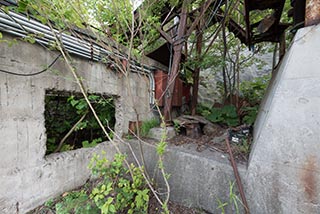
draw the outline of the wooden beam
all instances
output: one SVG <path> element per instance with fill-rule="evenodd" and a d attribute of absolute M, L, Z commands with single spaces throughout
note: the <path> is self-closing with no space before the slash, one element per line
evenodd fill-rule
<path fill-rule="evenodd" d="M 183 45 L 184 43 L 184 37 L 186 29 L 187 12 L 188 0 L 184 0 L 183 3 L 181 12 L 180 17 L 178 29 L 178 34 L 176 39 L 173 43 L 173 48 L 174 52 L 171 69 L 168 75 L 168 80 L 166 89 L 165 100 L 164 113 L 164 117 L 166 122 L 171 122 L 172 118 L 171 117 L 172 101 L 175 83 L 176 78 L 178 77 L 181 58 Z"/>
<path fill-rule="evenodd" d="M 157 27 L 157 29 L 162 37 L 165 39 L 171 44 L 173 43 L 173 41 L 170 35 L 161 29 L 162 28 Z"/>
<path fill-rule="evenodd" d="M 244 17 L 245 15 L 246 31 L 246 42 L 249 47 L 250 50 L 251 42 L 251 31 L 250 22 L 249 15 L 250 11 L 249 6 L 249 0 L 245 0 L 244 3 L 245 13 Z"/>
<path fill-rule="evenodd" d="M 189 28 L 186 34 L 187 36 L 188 37 L 195 29 L 199 23 L 200 21 L 203 17 L 211 4 L 214 0 L 210 0 L 206 1 L 203 5 L 204 6 L 200 6 L 204 9 L 201 9 L 200 15 L 195 19 Z"/>

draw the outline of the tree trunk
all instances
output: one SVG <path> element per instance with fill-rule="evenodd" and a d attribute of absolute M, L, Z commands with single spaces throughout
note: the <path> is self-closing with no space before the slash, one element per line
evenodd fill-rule
<path fill-rule="evenodd" d="M 228 95 L 227 79 L 226 64 L 227 47 L 226 35 L 225 26 L 225 20 L 223 20 L 222 25 L 222 35 L 224 48 L 223 49 L 223 69 L 222 71 L 223 75 L 224 95 L 224 99 L 225 101 Z"/>
<path fill-rule="evenodd" d="M 197 40 L 196 46 L 197 56 L 197 65 L 194 71 L 193 76 L 193 89 L 192 94 L 191 111 L 191 115 L 195 115 L 196 113 L 196 108 L 198 96 L 199 81 L 200 67 L 201 58 L 202 44 L 203 34 L 201 31 L 200 26 L 198 26 L 198 29 L 196 33 L 198 35 Z"/>
<path fill-rule="evenodd" d="M 172 62 L 172 66 L 168 75 L 168 79 L 165 98 L 164 113 L 164 117 L 166 122 L 171 121 L 171 117 L 172 101 L 175 84 L 175 81 L 179 73 L 179 67 L 181 59 L 182 50 L 184 43 L 184 35 L 186 30 L 187 10 L 187 5 L 188 1 L 186 0 L 183 3 L 182 9 L 180 14 L 180 18 L 179 22 L 177 39 L 174 41 L 173 46 L 174 53 Z"/>

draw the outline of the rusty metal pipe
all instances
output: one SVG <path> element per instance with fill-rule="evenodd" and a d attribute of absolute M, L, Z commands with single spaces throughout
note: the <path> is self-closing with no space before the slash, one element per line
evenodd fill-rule
<path fill-rule="evenodd" d="M 237 185 L 239 190 L 241 199 L 245 209 L 245 213 L 247 214 L 251 214 L 250 213 L 249 207 L 244 193 L 243 187 L 240 176 L 238 171 L 237 166 L 232 153 L 229 141 L 229 137 L 228 137 L 224 140 L 226 140 L 227 147 L 230 158 L 230 160 L 233 170 L 236 180 Z"/>

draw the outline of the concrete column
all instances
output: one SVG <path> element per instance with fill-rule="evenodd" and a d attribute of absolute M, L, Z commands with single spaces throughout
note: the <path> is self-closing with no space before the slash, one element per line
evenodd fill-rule
<path fill-rule="evenodd" d="M 320 132 L 320 74 L 319 70 L 320 60 L 320 25 L 316 26 L 306 27 L 298 30 L 291 47 L 285 55 L 279 68 L 274 76 L 267 93 L 266 98 L 261 105 L 258 117 L 255 124 L 254 141 L 250 157 L 246 182 L 247 197 L 251 212 L 259 214 L 282 213 L 291 213 L 295 214 L 302 213 L 319 213 L 320 207 Z"/>

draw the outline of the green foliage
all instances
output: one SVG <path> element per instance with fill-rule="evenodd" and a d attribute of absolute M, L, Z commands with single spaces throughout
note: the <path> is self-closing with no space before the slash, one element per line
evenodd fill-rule
<path fill-rule="evenodd" d="M 72 26 L 76 26 L 79 28 L 84 28 L 83 22 L 82 22 L 84 18 L 88 18 L 89 16 L 87 8 L 83 6 L 83 1 L 73 0 L 19 0 L 18 3 L 18 7 L 14 8 L 13 9 L 21 13 L 21 12 L 26 13 L 32 15 L 33 18 L 37 19 L 44 24 L 47 24 L 49 20 L 58 28 L 61 30 L 69 28 Z"/>
<path fill-rule="evenodd" d="M 107 33 L 111 35 L 119 42 L 126 45 L 129 40 L 127 36 L 130 28 L 133 27 L 131 23 L 132 15 L 132 6 L 129 0 L 116 1 L 114 0 L 94 0 L 92 1 L 85 1 L 88 7 L 88 10 L 90 14 L 91 20 L 94 25 L 99 28 L 104 32 L 109 32 Z"/>
<path fill-rule="evenodd" d="M 63 197 L 62 196 L 61 201 L 55 204 L 55 210 L 57 214 L 67 214 L 71 213 L 80 214 L 86 214 L 97 213 L 100 211 L 99 210 L 95 205 L 89 198 L 88 194 L 83 190 L 79 191 L 74 191 L 67 193 L 65 193 Z"/>
<path fill-rule="evenodd" d="M 263 75 L 265 76 L 255 78 L 251 81 L 245 81 L 241 82 L 240 87 L 240 91 L 242 95 L 242 97 L 249 101 L 251 105 L 259 104 L 261 101 L 265 93 L 271 77 L 270 75 Z"/>
<path fill-rule="evenodd" d="M 237 149 L 238 149 L 240 153 L 247 155 L 249 155 L 250 151 L 250 146 L 249 139 L 245 139 L 241 141 L 241 144 L 237 145 Z"/>
<path fill-rule="evenodd" d="M 239 202 L 241 206 L 242 204 L 242 203 L 238 196 L 235 192 L 234 188 L 235 182 L 233 182 L 229 181 L 229 201 L 227 202 L 222 202 L 218 197 L 216 200 L 218 204 L 217 210 L 218 208 L 221 212 L 221 214 L 225 214 L 226 212 L 225 208 L 228 207 L 229 207 L 236 212 L 232 212 L 238 214 L 240 213 Z"/>
<path fill-rule="evenodd" d="M 83 147 L 91 147 L 103 141 L 107 140 L 99 125 L 90 110 L 87 103 L 84 98 L 81 98 L 74 95 L 68 97 L 59 95 L 59 92 L 52 92 L 58 95 L 48 95 L 45 99 L 45 124 L 47 136 L 47 154 L 53 153 L 57 147 L 62 138 L 74 127 L 73 133 L 68 136 L 60 151 L 65 151 Z M 109 127 L 113 129 L 115 122 L 115 110 L 113 104 L 113 98 L 99 95 L 89 95 L 89 100 L 94 107 L 97 114 L 104 126 Z M 80 122 L 80 120 L 84 115 L 85 117 Z"/>
<path fill-rule="evenodd" d="M 60 197 L 54 200 L 50 199 L 44 205 L 58 214 L 67 214 L 71 213 L 80 214 L 91 214 L 100 213 L 104 214 L 121 213 L 135 214 L 140 213 L 147 213 L 147 211 L 149 200 L 149 191 L 142 173 L 143 169 L 135 167 L 132 163 L 129 169 L 125 168 L 124 165 L 125 155 L 116 154 L 113 161 L 109 162 L 105 157 L 101 157 L 98 155 L 94 155 L 90 162 L 89 167 L 98 182 L 92 182 L 91 185 L 86 185 L 79 190 L 65 193 Z"/>
<path fill-rule="evenodd" d="M 147 120 L 142 122 L 142 124 L 140 128 L 140 135 L 144 137 L 148 136 L 150 129 L 154 128 L 155 127 L 159 126 L 160 123 L 159 123 L 158 119 L 154 118 L 153 118 L 149 120 Z"/>
<path fill-rule="evenodd" d="M 228 125 L 229 126 L 236 126 L 239 124 L 239 120 L 235 106 L 231 105 L 227 105 L 221 108 L 214 108 L 210 109 L 210 114 L 207 114 L 206 112 L 202 115 L 204 116 L 210 121 L 216 123 L 223 123 Z"/>
<path fill-rule="evenodd" d="M 242 108 L 241 111 L 243 112 L 242 119 L 242 123 L 249 125 L 253 125 L 256 119 L 257 113 L 258 115 L 259 104 L 260 104 L 265 93 L 268 85 L 270 81 L 270 75 L 263 75 L 265 76 L 254 78 L 253 80 L 249 81 L 245 81 L 240 84 L 240 92 L 243 99 L 247 101 L 249 105 Z"/>
<path fill-rule="evenodd" d="M 221 211 L 221 214 L 225 214 L 226 212 L 225 211 L 225 207 L 229 206 L 228 205 L 228 203 L 226 202 L 223 203 L 218 197 L 216 200 L 218 204 L 218 205 L 217 209 Z"/>
<path fill-rule="evenodd" d="M 174 126 L 174 128 L 175 132 L 179 134 L 180 132 L 181 127 L 180 123 L 176 120 L 173 120 Z"/>
<path fill-rule="evenodd" d="M 96 138 L 98 139 L 94 139 L 91 143 L 88 141 L 87 140 L 82 142 L 82 144 L 83 148 L 87 148 L 94 147 L 99 143 L 102 142 L 102 138 Z"/>
<path fill-rule="evenodd" d="M 258 112 L 258 107 L 260 106 L 256 105 L 252 107 L 245 107 L 241 110 L 243 110 L 245 115 L 242 120 L 242 123 L 249 125 L 253 125 L 256 119 Z"/>
<path fill-rule="evenodd" d="M 132 163 L 130 166 L 130 170 L 124 167 L 124 161 L 125 157 L 124 155 L 116 154 L 113 161 L 110 164 L 106 158 L 101 158 L 97 155 L 94 155 L 89 165 L 94 175 L 103 179 L 99 185 L 92 190 L 90 197 L 101 211 L 101 213 L 123 213 L 121 212 L 130 213 L 146 213 L 147 211 L 149 199 L 149 190 L 146 185 L 142 172 L 143 169 L 135 167 Z M 131 174 L 131 179 L 129 179 Z"/>
<path fill-rule="evenodd" d="M 161 156 L 162 155 L 163 155 L 167 146 L 167 143 L 164 141 L 160 141 L 162 142 L 158 143 L 157 148 L 157 154 Z"/>
<path fill-rule="evenodd" d="M 239 204 L 237 203 L 242 203 L 237 194 L 235 193 L 234 188 L 235 182 L 231 183 L 230 181 L 229 184 L 229 203 L 232 204 L 236 212 L 236 214 L 239 214 L 240 212 L 239 208 Z"/>
<path fill-rule="evenodd" d="M 205 117 L 207 117 L 211 112 L 211 107 L 208 106 L 204 104 L 200 103 L 199 103 L 196 108 L 196 112 L 199 114 L 200 114 Z"/>

